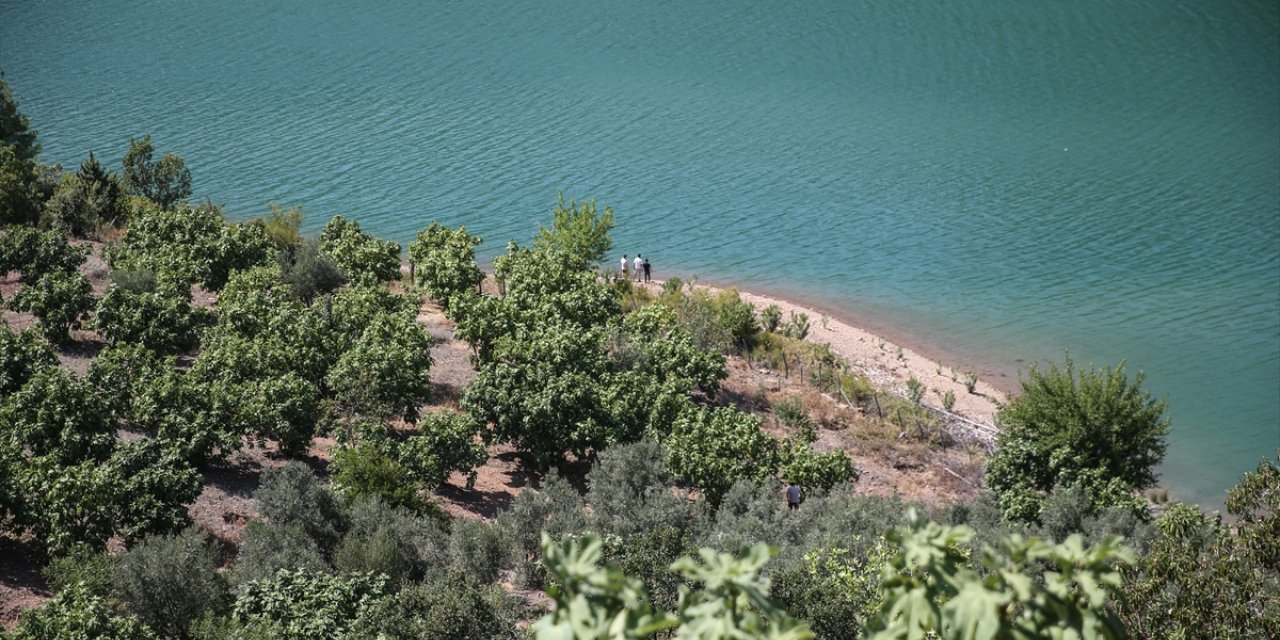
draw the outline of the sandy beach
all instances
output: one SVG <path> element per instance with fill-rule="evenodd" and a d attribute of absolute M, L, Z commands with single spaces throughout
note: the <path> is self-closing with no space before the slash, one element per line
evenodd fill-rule
<path fill-rule="evenodd" d="M 811 329 L 805 340 L 818 344 L 829 344 L 832 350 L 845 358 L 877 386 L 906 397 L 907 381 L 913 376 L 928 388 L 922 403 L 937 408 L 942 408 L 942 395 L 949 391 L 954 392 L 956 400 L 952 412 L 975 422 L 992 426 L 1000 404 L 1006 402 L 1008 397 L 1005 392 L 980 377 L 974 393 L 970 394 L 963 383 L 966 370 L 948 367 L 908 346 L 895 342 L 829 313 L 782 299 L 748 292 L 736 287 L 722 287 L 695 282 L 694 287 L 713 293 L 730 288 L 737 290 L 741 299 L 755 306 L 758 311 L 775 304 L 781 311 L 784 321 L 792 312 L 808 314 Z M 655 280 L 647 285 L 655 294 L 661 289 L 662 281 Z"/>

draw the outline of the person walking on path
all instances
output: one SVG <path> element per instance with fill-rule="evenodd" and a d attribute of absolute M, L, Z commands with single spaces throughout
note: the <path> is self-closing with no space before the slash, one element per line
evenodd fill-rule
<path fill-rule="evenodd" d="M 638 282 L 641 281 L 642 275 L 643 263 L 643 259 L 639 253 L 635 258 L 633 263 L 635 280 Z"/>
<path fill-rule="evenodd" d="M 646 256 L 643 261 L 642 265 L 643 269 L 643 279 L 645 283 L 650 282 L 651 278 L 651 269 L 649 260 Z"/>
<path fill-rule="evenodd" d="M 626 254 L 624 254 L 621 259 L 620 263 L 621 267 L 621 276 L 623 280 L 628 279 L 629 275 L 629 264 L 628 258 Z"/>
<path fill-rule="evenodd" d="M 797 510 L 804 499 L 803 492 L 800 487 L 791 481 L 785 491 L 787 504 L 790 510 Z"/>

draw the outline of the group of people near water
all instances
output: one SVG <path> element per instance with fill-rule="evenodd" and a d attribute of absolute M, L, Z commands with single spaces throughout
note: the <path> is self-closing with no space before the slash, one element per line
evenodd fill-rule
<path fill-rule="evenodd" d="M 636 282 L 650 282 L 651 278 L 651 268 L 649 260 L 637 253 L 633 260 L 629 260 L 625 253 L 620 260 L 621 274 L 622 279 L 632 279 L 633 276 Z"/>

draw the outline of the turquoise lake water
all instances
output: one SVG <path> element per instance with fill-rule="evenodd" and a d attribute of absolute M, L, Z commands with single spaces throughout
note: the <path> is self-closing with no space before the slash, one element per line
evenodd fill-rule
<path fill-rule="evenodd" d="M 262 214 L 268 200 L 304 206 L 311 231 L 334 213 L 356 218 L 370 231 L 406 243 L 433 218 L 478 232 L 490 257 L 547 219 L 558 190 L 608 203 L 617 211 L 616 252 L 650 254 L 658 275 L 682 274 L 820 303 L 944 359 L 1009 376 L 1070 351 L 1076 360 L 1146 370 L 1146 388 L 1168 398 L 1174 424 L 1162 479 L 1182 498 L 1218 505 L 1226 488 L 1280 446 L 1280 5 L 1273 1 L 904 2 L 899 0 L 711 3 L 706 1 L 370 2 L 239 0 L 0 1 L 0 66 L 44 145 L 43 160 L 74 167 L 91 148 L 102 158 L 119 159 L 132 136 L 150 132 L 159 149 L 185 156 L 200 197 L 210 196 L 236 218 Z"/>

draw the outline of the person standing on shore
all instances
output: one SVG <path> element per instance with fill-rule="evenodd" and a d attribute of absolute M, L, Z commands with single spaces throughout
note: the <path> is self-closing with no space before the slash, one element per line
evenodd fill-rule
<path fill-rule="evenodd" d="M 650 282 L 651 269 L 649 259 L 645 257 L 642 264 L 643 268 L 643 278 L 645 283 Z"/>
<path fill-rule="evenodd" d="M 628 257 L 625 253 L 621 259 L 620 263 L 621 267 L 621 276 L 623 280 L 628 279 L 629 275 L 629 264 Z"/>
<path fill-rule="evenodd" d="M 635 257 L 633 263 L 635 280 L 638 282 L 641 281 L 642 276 L 643 260 L 640 253 Z"/>

